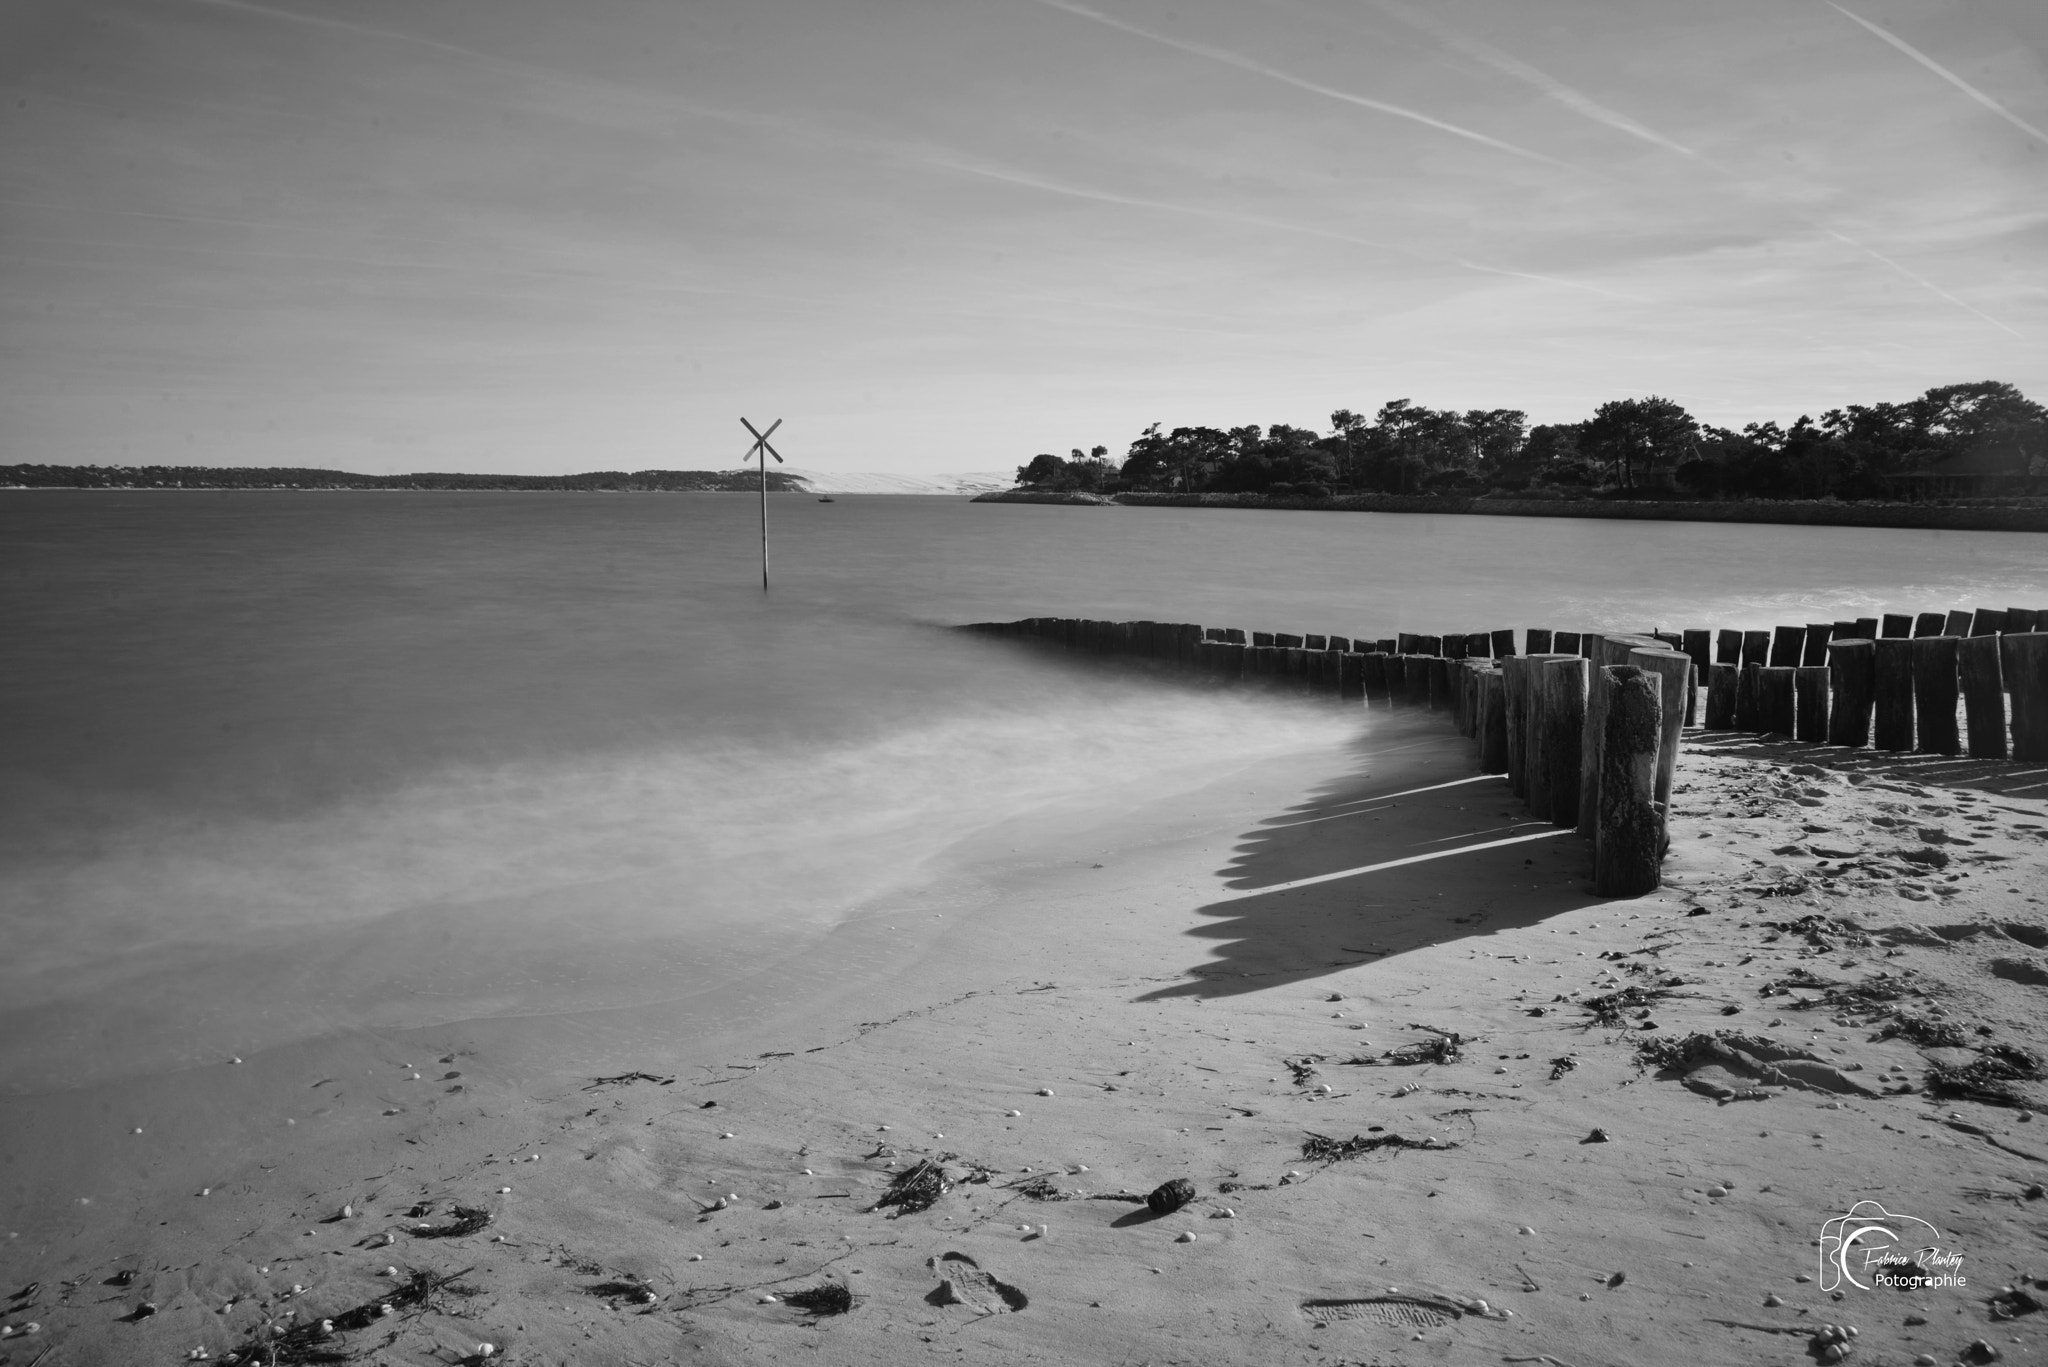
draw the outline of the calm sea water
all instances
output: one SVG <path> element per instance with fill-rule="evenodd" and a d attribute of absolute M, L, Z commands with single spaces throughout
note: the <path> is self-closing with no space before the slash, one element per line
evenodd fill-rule
<path fill-rule="evenodd" d="M 772 499 L 776 588 L 759 588 L 756 505 L 742 496 L 48 492 L 0 494 L 0 1055 L 0 1087 L 32 1088 L 336 1031 L 681 997 L 738 973 L 767 941 L 786 946 L 878 907 L 960 841 L 1050 802 L 1120 804 L 1250 759 L 1355 736 L 1362 714 L 1182 690 L 1043 664 L 946 625 L 1039 614 L 1139 618 L 1364 635 L 1519 627 L 1755 626 L 1949 606 L 2048 605 L 2048 536 L 1439 517 L 1007 506 L 908 496 Z"/>

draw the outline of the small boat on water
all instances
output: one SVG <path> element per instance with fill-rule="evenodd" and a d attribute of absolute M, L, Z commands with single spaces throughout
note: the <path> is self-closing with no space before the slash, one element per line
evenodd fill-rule
<path fill-rule="evenodd" d="M 836 501 L 835 499 L 829 496 L 820 496 L 818 501 L 822 503 L 831 503 Z"/>

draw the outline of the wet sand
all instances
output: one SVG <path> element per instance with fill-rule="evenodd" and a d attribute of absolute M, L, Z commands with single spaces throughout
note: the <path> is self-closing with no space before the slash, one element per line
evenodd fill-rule
<path fill-rule="evenodd" d="M 2027 1109 L 2048 1087 L 1998 1075 L 2048 1051 L 2048 805 L 2008 768 L 1828 762 L 1828 750 L 1695 739 L 1682 763 L 1666 889 L 1638 900 L 1592 898 L 1584 843 L 1539 828 L 1435 718 L 1397 718 L 1348 754 L 1292 754 L 1102 822 L 1049 813 L 969 842 L 921 888 L 790 961 L 718 1034 L 688 1033 L 663 1005 L 301 1043 L 163 1076 L 0 1103 L 9 1201 L 0 1265 L 1 1317 L 0 1365 L 220 1359 L 282 1327 L 286 1349 L 386 1364 L 492 1358 L 513 1363 L 1793 1363 L 1814 1361 L 1823 1324 L 1854 1325 L 1853 1360 L 1963 1362 L 1977 1340 L 2020 1362 L 2044 1347 L 2023 1274 L 2048 1273 L 2041 1237 L 2048 1131 Z M 1822 1227 L 1863 1199 L 1934 1224 L 1966 1285 L 1884 1292 L 1822 1286 Z M 923 1211 L 876 1206 L 895 1180 L 928 1158 L 948 1188 Z M 852 1295 L 847 1314 L 809 1314 L 789 1295 L 839 1285 Z M 1195 1200 L 1160 1217 L 1134 1199 L 1180 1177 Z M 2009 1091 L 2011 1105 L 1929 1094 L 1929 1081 Z M 460 1206 L 489 1222 L 447 1238 Z"/>

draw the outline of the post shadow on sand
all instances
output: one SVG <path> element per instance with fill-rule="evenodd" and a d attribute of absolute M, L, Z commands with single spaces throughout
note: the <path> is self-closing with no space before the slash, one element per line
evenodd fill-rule
<path fill-rule="evenodd" d="M 2048 764 L 1904 752 L 1891 752 L 1798 741 L 1784 736 L 1726 732 L 1687 733 L 1687 745 L 1697 754 L 1753 759 L 1783 765 L 1809 763 L 1851 776 L 1973 790 L 1994 795 L 2048 798 Z"/>
<path fill-rule="evenodd" d="M 1216 943 L 1213 958 L 1188 968 L 1188 980 L 1144 994 L 1136 1000 L 1233 996 L 1308 980 L 1456 939 L 1534 924 L 1567 911 L 1608 902 L 1590 892 L 1590 852 L 1571 831 L 1530 820 L 1501 775 L 1473 775 L 1463 746 L 1442 734 L 1440 716 L 1383 717 L 1353 745 L 1360 767 L 1299 805 L 1246 831 L 1224 875 L 1232 891 L 1198 909 L 1204 920 L 1186 933 Z M 1399 756 L 1396 765 L 1372 764 Z"/>

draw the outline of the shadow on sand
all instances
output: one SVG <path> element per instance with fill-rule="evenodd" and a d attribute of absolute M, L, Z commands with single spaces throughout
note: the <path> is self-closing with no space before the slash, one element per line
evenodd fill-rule
<path fill-rule="evenodd" d="M 1502 775 L 1474 775 L 1470 742 L 1451 732 L 1440 713 L 1376 715 L 1369 733 L 1354 743 L 1355 770 L 1306 801 L 1246 831 L 1223 875 L 1230 891 L 1197 909 L 1203 920 L 1186 933 L 1214 943 L 1214 957 L 1187 970 L 1190 979 L 1146 994 L 1138 1000 L 1232 996 L 1299 982 L 1449 941 L 1532 924 L 1566 911 L 1605 902 L 1590 892 L 1590 854 L 1585 843 L 1568 830 L 1531 820 Z"/>

